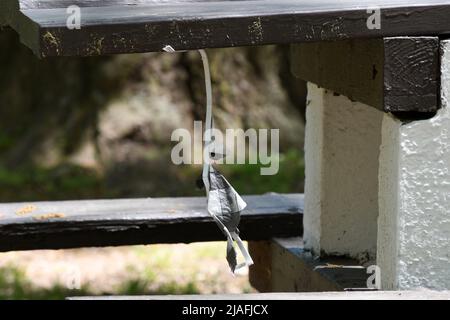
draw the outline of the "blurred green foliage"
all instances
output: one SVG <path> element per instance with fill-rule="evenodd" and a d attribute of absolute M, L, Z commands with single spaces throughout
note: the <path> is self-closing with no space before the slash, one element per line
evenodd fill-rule
<path fill-rule="evenodd" d="M 0 165 L 0 201 L 6 202 L 17 201 L 62 200 L 126 197 L 127 195 L 111 186 L 104 180 L 103 176 L 94 170 L 67 164 L 49 168 L 42 168 L 34 166 L 29 166 L 12 169 Z M 301 152 L 296 150 L 292 150 L 279 155 L 279 172 L 275 175 L 264 176 L 260 174 L 261 164 L 223 165 L 218 166 L 237 191 L 243 194 L 262 194 L 267 192 L 292 193 L 303 191 L 304 169 L 303 156 Z M 191 196 L 202 195 L 203 192 L 195 188 L 195 180 L 200 174 L 200 166 L 180 166 L 173 170 L 178 172 L 178 178 L 186 185 L 193 186 L 184 190 L 177 191 L 170 196 Z M 174 183 L 175 181 L 166 181 L 166 183 Z M 153 194 L 149 196 L 161 196 L 158 194 Z M 129 184 L 133 183 L 131 178 Z M 172 180 L 177 177 L 171 177 Z"/>
<path fill-rule="evenodd" d="M 101 178 L 94 171 L 77 166 L 67 165 L 62 165 L 51 168 L 42 168 L 29 166 L 19 168 L 12 170 L 0 165 L 0 200 L 4 202 L 15 201 L 15 202 L 24 201 L 55 200 L 96 198 L 104 196 L 108 193 Z"/>
<path fill-rule="evenodd" d="M 24 272 L 16 267 L 9 266 L 0 268 L 0 300 L 9 299 L 17 300 L 26 299 L 34 299 L 39 300 L 46 299 L 50 300 L 55 299 L 63 299 L 68 296 L 82 295 L 86 295 L 89 291 L 82 287 L 80 290 L 69 290 L 61 285 L 57 284 L 47 289 L 35 288 L 26 277 Z"/>
<path fill-rule="evenodd" d="M 292 149 L 287 152 L 279 155 L 279 172 L 274 175 L 260 175 L 260 169 L 268 166 L 259 164 L 255 165 L 248 164 L 236 165 L 224 165 L 219 168 L 238 192 L 242 194 L 261 194 L 269 192 L 286 193 L 296 193 L 303 192 L 304 168 L 303 154 L 299 150 Z"/>
<path fill-rule="evenodd" d="M 59 283 L 55 284 L 48 288 L 36 288 L 25 275 L 22 269 L 11 266 L 0 268 L 0 300 L 4 300 L 8 299 L 13 300 L 55 300 L 64 299 L 70 296 L 80 296 L 95 295 L 91 289 L 87 286 L 77 289 L 71 290 Z M 161 285 L 151 292 L 147 291 L 152 279 L 146 279 L 141 276 L 140 278 L 126 280 L 113 292 L 106 292 L 102 294 L 106 295 L 117 294 L 121 295 L 164 294 L 195 294 L 199 292 L 194 283 L 190 282 L 186 284 L 179 285 L 173 281 Z"/>

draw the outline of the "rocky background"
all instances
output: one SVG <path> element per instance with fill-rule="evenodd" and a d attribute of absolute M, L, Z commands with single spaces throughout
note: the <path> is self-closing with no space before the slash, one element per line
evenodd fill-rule
<path fill-rule="evenodd" d="M 197 52 L 182 54 L 152 53 L 89 58 L 65 58 L 38 60 L 19 41 L 14 32 L 4 29 L 0 34 L 0 188 L 0 200 L 19 200 L 80 198 L 185 195 L 195 194 L 192 181 L 195 169 L 173 165 L 170 160 L 171 134 L 175 128 L 193 128 L 193 121 L 204 119 L 204 82 L 201 61 Z M 302 150 L 305 84 L 289 75 L 289 47 L 267 46 L 263 47 L 208 50 L 212 74 L 216 125 L 220 128 L 280 128 L 280 150 L 283 154 Z M 294 186 L 292 192 L 301 190 L 301 183 Z"/>

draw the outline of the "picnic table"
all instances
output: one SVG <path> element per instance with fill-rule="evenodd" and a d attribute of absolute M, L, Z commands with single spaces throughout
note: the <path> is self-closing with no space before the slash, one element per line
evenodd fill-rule
<path fill-rule="evenodd" d="M 419 287 L 450 289 L 449 247 L 450 208 L 448 192 L 450 159 L 450 113 L 447 104 L 450 93 L 450 43 L 446 38 L 450 31 L 450 2 L 441 0 L 316 0 L 1 0 L 0 5 L 0 25 L 14 29 L 22 42 L 40 59 L 68 56 L 91 56 L 161 51 L 168 45 L 178 51 L 198 49 L 277 44 L 290 44 L 292 48 L 292 73 L 309 83 L 305 151 L 306 174 L 304 204 L 302 195 L 266 195 L 249 197 L 249 210 L 243 213 L 243 239 L 267 241 L 250 242 L 250 248 L 256 259 L 250 275 L 253 285 L 262 291 L 343 290 L 354 278 L 353 287 L 362 283 L 361 272 L 352 279 L 352 271 L 344 276 L 335 267 L 333 277 L 322 269 L 318 274 L 316 256 L 322 261 L 334 260 L 337 266 L 354 266 L 356 260 L 371 261 L 381 269 L 381 288 L 386 289 L 411 289 Z M 215 241 L 220 236 L 209 229 L 211 222 L 202 208 L 202 199 L 135 199 L 102 201 L 50 202 L 30 204 L 40 210 L 34 217 L 15 214 L 24 204 L 1 204 L 0 211 L 7 213 L 7 218 L 0 221 L 0 250 L 9 250 L 167 242 Z M 67 26 L 74 5 L 80 9 L 80 24 L 77 29 Z M 271 240 L 275 237 L 303 237 L 295 243 Z M 337 263 L 333 257 L 347 257 Z M 47 215 L 56 212 L 62 216 Z"/>

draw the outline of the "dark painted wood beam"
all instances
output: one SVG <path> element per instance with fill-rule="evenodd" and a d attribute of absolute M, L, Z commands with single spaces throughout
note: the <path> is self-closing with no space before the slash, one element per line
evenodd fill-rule
<path fill-rule="evenodd" d="M 440 99 L 439 90 L 440 86 L 439 53 L 439 38 L 435 37 L 397 37 L 393 38 L 385 38 L 383 42 L 384 44 L 383 91 L 383 111 L 396 113 L 409 112 L 419 112 L 432 113 L 436 112 L 440 105 Z"/>
<path fill-rule="evenodd" d="M 450 300 L 450 291 L 417 290 L 399 291 L 373 291 L 362 290 L 358 291 L 334 292 L 286 292 L 264 293 L 236 294 L 214 294 L 170 295 L 157 295 L 107 296 L 93 296 L 71 297 L 65 298 L 68 300 L 133 300 L 159 301 L 156 303 L 160 303 L 165 300 L 180 300 L 185 301 L 202 300 L 200 301 L 208 300 L 212 301 L 217 300 L 235 300 L 237 304 L 247 300 L 254 301 L 259 300 L 263 301 L 284 300 L 369 300 Z"/>
<path fill-rule="evenodd" d="M 100 200 L 23 203 L 14 203 L 0 204 L 0 251 L 73 248 L 78 247 L 165 243 L 184 243 L 223 240 L 225 238 L 206 211 L 206 198 L 148 198 L 146 199 Z M 299 194 L 280 195 L 275 193 L 265 195 L 244 197 L 248 204 L 247 208 L 242 214 L 240 229 L 242 238 L 248 240 L 262 240 L 274 237 L 302 236 L 303 195 Z"/>
<path fill-rule="evenodd" d="M 0 24 L 8 24 L 20 34 L 22 41 L 32 49 L 39 57 L 56 56 L 80 56 L 159 51 L 168 44 L 178 50 L 205 48 L 338 40 L 358 38 L 376 38 L 401 35 L 426 36 L 447 35 L 450 31 L 450 4 L 444 0 L 339 0 L 321 1 L 299 0 L 221 0 L 215 1 L 195 0 L 162 1 L 148 0 L 0 0 Z M 82 7 L 81 30 L 69 30 L 66 26 L 67 16 L 66 7 L 73 4 Z M 377 6 L 381 11 L 381 29 L 371 29 L 367 28 L 367 21 L 371 13 L 366 10 Z"/>
<path fill-rule="evenodd" d="M 292 71 L 297 77 L 346 96 L 353 100 L 365 103 L 385 112 L 391 112 L 399 115 L 412 113 L 433 114 L 439 109 L 440 102 L 439 93 L 439 37 L 388 37 L 381 39 L 367 39 L 309 43 L 294 45 L 292 51 Z"/>
<path fill-rule="evenodd" d="M 250 266 L 249 275 L 250 284 L 260 292 L 282 292 L 341 291 L 355 289 L 362 289 L 367 288 L 367 282 L 368 275 L 365 268 L 356 260 L 347 257 L 331 256 L 318 259 L 311 254 L 311 252 L 303 249 L 303 238 L 290 238 L 288 239 L 273 239 L 270 241 L 249 242 L 249 251 L 254 260 L 255 264 Z"/>

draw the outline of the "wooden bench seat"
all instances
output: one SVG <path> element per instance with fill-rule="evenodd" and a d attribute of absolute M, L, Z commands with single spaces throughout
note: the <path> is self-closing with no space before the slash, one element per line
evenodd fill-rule
<path fill-rule="evenodd" d="M 257 300 L 450 300 L 450 291 L 415 290 L 417 291 L 357 291 L 335 292 L 311 292 L 293 293 L 289 292 L 238 294 L 221 294 L 199 295 L 158 295 L 136 296 L 96 296 L 70 297 L 66 300 L 158 300 L 181 300 L 185 301 L 202 300 Z"/>
<path fill-rule="evenodd" d="M 353 38 L 419 35 L 433 35 L 444 34 L 450 30 L 450 4 L 443 0 L 416 1 L 412 0 L 348 0 L 320 1 L 298 0 L 221 0 L 217 1 L 193 0 L 170 1 L 136 0 L 1 0 L 0 4 L 0 25 L 9 25 L 19 33 L 22 41 L 40 57 L 51 56 L 84 56 L 123 53 L 161 51 L 164 46 L 169 45 L 179 50 L 205 48 L 336 40 Z M 81 30 L 70 30 L 67 26 L 68 14 L 66 8 L 71 5 L 78 5 L 81 9 Z M 380 8 L 383 27 L 379 29 L 371 29 L 367 28 L 368 8 Z"/>
<path fill-rule="evenodd" d="M 0 251 L 40 249 L 54 249 L 96 246 L 166 243 L 186 243 L 204 241 L 224 240 L 223 236 L 206 211 L 205 197 L 193 198 L 158 198 L 111 200 L 95 200 L 0 204 Z M 269 239 L 273 237 L 289 237 L 302 235 L 303 194 L 282 195 L 278 194 L 257 195 L 244 197 L 248 204 L 247 209 L 242 213 L 241 230 L 242 238 L 248 240 Z"/>
<path fill-rule="evenodd" d="M 236 0 L 172 0 L 29 0 L 0 0 L 0 25 L 15 29 L 21 39 L 38 57 L 65 56 L 86 56 L 159 51 L 169 44 L 176 50 L 295 43 L 292 59 L 296 76 L 308 82 L 308 105 L 306 114 L 305 171 L 306 206 L 304 248 L 318 256 L 347 256 L 375 260 L 382 271 L 381 289 L 450 288 L 448 265 L 449 240 L 448 233 L 448 189 L 450 158 L 449 118 L 450 71 L 450 41 L 446 40 L 450 31 L 450 3 L 446 0 Z M 7 250 L 222 240 L 222 236 L 205 211 L 205 198 L 191 199 L 159 199 L 68 202 L 0 205 L 0 250 Z M 250 208 L 243 214 L 241 228 L 243 239 L 254 240 L 302 235 L 302 195 L 266 195 L 246 198 Z M 81 29 L 71 31 L 67 26 L 69 4 L 81 7 Z M 302 273 L 275 255 L 280 274 L 298 277 Z M 369 17 L 379 9 L 380 25 L 374 28 L 368 27 Z M 291 288 L 291 281 L 277 283 L 279 289 Z"/>

